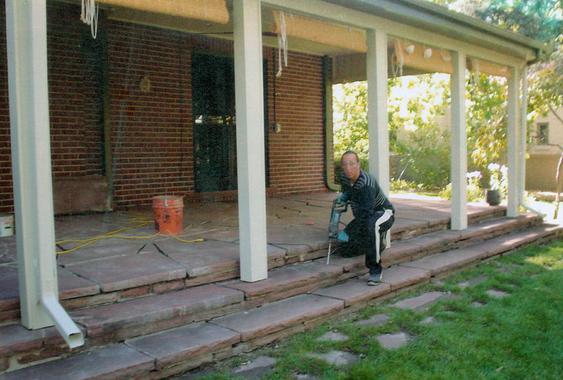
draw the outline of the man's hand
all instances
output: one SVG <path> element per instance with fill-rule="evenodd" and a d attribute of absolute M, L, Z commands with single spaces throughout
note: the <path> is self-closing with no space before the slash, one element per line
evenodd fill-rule
<path fill-rule="evenodd" d="M 348 201 L 348 197 L 346 193 L 339 193 L 336 198 L 336 203 L 339 205 L 343 205 Z"/>

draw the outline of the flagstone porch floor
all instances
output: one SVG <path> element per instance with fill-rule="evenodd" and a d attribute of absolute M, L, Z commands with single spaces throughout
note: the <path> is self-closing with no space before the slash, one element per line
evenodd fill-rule
<path fill-rule="evenodd" d="M 89 304 L 114 302 L 119 299 L 138 296 L 145 292 L 161 292 L 239 277 L 238 215 L 236 202 L 203 202 L 185 205 L 184 230 L 179 239 L 155 234 L 151 210 L 147 208 L 116 212 L 57 217 L 55 226 L 58 251 L 70 250 L 57 256 L 60 296 L 71 309 L 89 305 L 77 301 L 86 296 L 94 297 Z M 267 199 L 267 229 L 269 269 L 325 255 L 328 244 L 327 225 L 334 193 L 325 192 L 272 198 Z M 440 200 L 414 199 L 407 197 L 391 197 L 396 209 L 396 221 L 391 231 L 393 240 L 405 239 L 424 233 L 447 228 L 450 218 L 449 202 Z M 0 239 L 0 321 L 17 319 L 18 310 L 17 260 L 14 237 Z M 493 207 L 483 204 L 469 204 L 468 209 L 469 221 L 504 215 L 504 207 Z M 343 219 L 346 223 L 352 217 L 349 211 Z M 143 288 L 151 285 L 151 290 Z"/>

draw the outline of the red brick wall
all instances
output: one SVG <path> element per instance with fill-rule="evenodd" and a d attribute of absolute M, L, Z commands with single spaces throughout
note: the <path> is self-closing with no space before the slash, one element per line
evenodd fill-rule
<path fill-rule="evenodd" d="M 232 54 L 232 42 L 112 21 L 102 20 L 100 24 L 107 36 L 108 67 L 115 202 L 118 207 L 148 204 L 153 194 L 193 194 L 194 182 L 190 73 L 192 50 Z M 103 174 L 103 128 L 101 121 L 100 87 L 97 83 L 97 66 L 81 36 L 89 29 L 80 22 L 78 7 L 50 4 L 48 19 L 49 77 L 53 175 L 59 177 Z M 281 78 L 276 78 L 275 114 L 282 127 L 281 133 L 269 133 L 270 191 L 279 194 L 324 190 L 323 135 L 322 58 L 313 56 L 289 53 L 289 67 L 284 68 Z M 12 201 L 6 60 L 2 58 L 0 67 L 0 211 L 12 211 Z M 274 123 L 274 49 L 265 48 L 263 53 L 267 63 L 269 114 L 270 124 Z M 6 57 L 4 15 L 0 19 L 0 54 Z M 144 77 L 150 79 L 150 92 L 142 92 L 139 85 Z"/>

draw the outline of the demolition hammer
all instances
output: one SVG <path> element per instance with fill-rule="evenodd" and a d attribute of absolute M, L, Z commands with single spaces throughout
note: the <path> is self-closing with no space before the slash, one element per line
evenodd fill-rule
<path fill-rule="evenodd" d="M 329 244 L 326 264 L 328 265 L 330 261 L 331 250 L 332 246 L 332 241 L 337 239 L 339 231 L 340 220 L 342 213 L 346 212 L 348 207 L 348 202 L 339 202 L 334 198 L 332 206 L 330 220 L 328 228 L 329 236 Z"/>

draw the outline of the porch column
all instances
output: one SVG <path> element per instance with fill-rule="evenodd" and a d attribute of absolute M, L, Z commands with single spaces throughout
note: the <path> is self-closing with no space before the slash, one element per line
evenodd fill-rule
<path fill-rule="evenodd" d="M 389 195 L 390 186 L 389 175 L 389 143 L 388 122 L 387 99 L 388 80 L 387 61 L 387 37 L 386 33 L 378 30 L 368 30 L 366 35 L 368 48 L 367 53 L 366 64 L 368 95 L 367 117 L 368 121 L 369 153 L 369 171 L 376 179 L 385 194 Z"/>
<path fill-rule="evenodd" d="M 266 221 L 265 176 L 263 94 L 261 13 L 261 0 L 234 0 L 233 5 L 235 79 L 237 152 L 240 264 L 241 280 L 251 282 L 258 281 L 267 278 L 267 246 Z"/>
<path fill-rule="evenodd" d="M 466 126 L 465 103 L 465 87 L 466 55 L 462 52 L 452 52 L 452 58 L 453 72 L 451 76 L 451 105 L 452 113 L 451 152 L 451 177 L 452 189 L 451 212 L 451 230 L 463 230 L 467 228 L 467 184 L 466 180 L 467 168 L 467 145 Z"/>
<path fill-rule="evenodd" d="M 53 208 L 47 67 L 47 51 L 46 0 L 7 0 L 6 5 L 7 43 L 12 162 L 17 242 L 19 289 L 22 324 L 27 328 L 34 329 L 55 325 L 71 348 L 84 344 L 81 332 L 58 302 L 58 291 Z"/>
<path fill-rule="evenodd" d="M 519 131 L 520 127 L 518 123 L 520 74 L 518 68 L 510 67 L 510 76 L 508 80 L 508 127 L 507 134 L 508 156 L 508 189 L 507 216 L 511 217 L 515 217 L 519 215 L 520 186 L 520 164 L 520 160 L 519 155 L 521 150 L 520 145 Z"/>
<path fill-rule="evenodd" d="M 528 71 L 528 67 L 524 65 L 521 75 L 521 87 L 522 87 L 520 119 L 520 137 L 519 172 L 519 204 L 525 204 L 526 200 L 526 161 L 527 139 L 527 126 L 528 84 L 527 77 Z"/>

